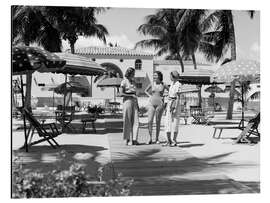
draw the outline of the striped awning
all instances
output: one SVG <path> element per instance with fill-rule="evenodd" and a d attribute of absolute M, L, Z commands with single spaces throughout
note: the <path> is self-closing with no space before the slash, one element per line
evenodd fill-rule
<path fill-rule="evenodd" d="M 186 84 L 182 85 L 180 90 L 180 94 L 189 93 L 197 92 L 200 90 L 195 86 L 197 85 L 189 85 Z"/>
<path fill-rule="evenodd" d="M 209 84 L 211 83 L 210 78 L 213 75 L 214 71 L 215 70 L 205 69 L 197 69 L 195 70 L 189 70 L 182 73 L 180 73 L 179 81 L 184 84 Z"/>
<path fill-rule="evenodd" d="M 90 75 L 88 76 L 95 75 L 102 75 L 106 70 L 96 62 L 90 60 L 89 58 L 74 54 L 66 53 L 53 53 L 62 59 L 66 61 L 66 65 L 62 68 L 54 71 L 56 73 L 60 73 L 74 75 Z M 46 73 L 49 70 L 45 70 Z"/>

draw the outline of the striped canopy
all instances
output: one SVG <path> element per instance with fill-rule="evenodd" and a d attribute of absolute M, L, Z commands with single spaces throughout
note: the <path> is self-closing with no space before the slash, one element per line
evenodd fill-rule
<path fill-rule="evenodd" d="M 78 55 L 67 53 L 55 53 L 55 55 L 66 61 L 66 65 L 62 68 L 55 71 L 53 72 L 58 73 L 60 73 L 74 75 L 90 75 L 88 76 L 95 75 L 102 75 L 106 70 L 97 63 L 92 61 L 88 58 Z M 47 71 L 46 69 L 45 72 Z"/>
<path fill-rule="evenodd" d="M 216 82 L 220 82 L 229 83 L 233 81 L 233 80 L 237 80 L 241 82 L 246 81 L 254 82 L 258 82 L 260 79 L 260 63 L 254 60 L 240 59 L 242 60 L 237 60 L 229 62 L 219 67 L 215 73 L 211 76 L 211 81 Z"/>
<path fill-rule="evenodd" d="M 27 70 L 28 71 L 34 71 L 43 67 L 44 68 L 45 67 L 49 70 L 51 69 L 60 68 L 64 66 L 66 62 L 58 57 L 58 56 L 54 54 L 44 50 L 37 47 L 21 46 L 14 46 L 16 47 L 12 47 L 12 73 L 13 75 L 20 74 L 25 74 Z"/>
<path fill-rule="evenodd" d="M 195 70 L 189 70 L 182 73 L 180 73 L 180 77 L 179 78 L 180 83 L 187 84 L 209 84 L 211 83 L 210 78 L 213 75 L 214 71 L 215 70 L 205 69 L 197 69 Z"/>
<path fill-rule="evenodd" d="M 180 93 L 181 94 L 188 93 L 192 93 L 197 92 L 200 90 L 195 86 L 197 85 L 191 85 L 185 84 L 181 86 Z"/>

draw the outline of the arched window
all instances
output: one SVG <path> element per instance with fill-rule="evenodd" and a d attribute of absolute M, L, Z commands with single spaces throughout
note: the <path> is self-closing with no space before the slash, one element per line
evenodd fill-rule
<path fill-rule="evenodd" d="M 142 61 L 140 59 L 136 59 L 135 62 L 135 69 L 137 70 L 141 70 L 142 68 Z"/>

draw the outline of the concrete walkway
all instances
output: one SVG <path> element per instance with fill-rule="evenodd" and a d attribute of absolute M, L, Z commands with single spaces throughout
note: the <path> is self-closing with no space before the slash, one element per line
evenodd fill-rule
<path fill-rule="evenodd" d="M 63 134 L 56 139 L 61 146 L 59 149 L 52 149 L 46 143 L 42 143 L 36 146 L 31 147 L 29 154 L 18 148 L 23 145 L 23 131 L 13 130 L 13 153 L 20 157 L 24 167 L 29 170 L 50 171 L 56 168 L 67 169 L 73 161 L 79 163 L 86 167 L 86 172 L 95 177 L 97 170 L 100 166 L 106 166 L 105 171 L 104 178 L 110 178 L 121 172 L 125 178 L 131 178 L 135 180 L 132 189 L 134 195 L 165 195 L 188 194 L 212 194 L 235 193 L 248 193 L 259 192 L 259 144 L 253 145 L 233 145 L 231 139 L 239 134 L 239 130 L 229 130 L 224 132 L 223 139 L 216 140 L 212 138 L 213 130 L 211 126 L 191 125 L 181 125 L 178 140 L 180 147 L 163 147 L 160 145 L 148 145 L 144 144 L 149 140 L 146 122 L 146 118 L 140 118 L 139 142 L 143 145 L 135 146 L 126 146 L 122 138 L 122 122 L 118 119 L 107 119 L 103 127 L 97 129 L 98 134 L 94 134 L 91 130 L 86 134 Z M 162 128 L 160 139 L 165 142 L 164 132 Z M 65 151 L 65 157 L 58 155 Z"/>
<path fill-rule="evenodd" d="M 232 161 L 236 156 L 241 157 L 243 152 L 237 154 L 238 148 L 243 146 L 238 146 L 230 144 L 218 143 L 218 141 L 214 140 L 208 144 L 210 136 L 205 135 L 207 130 L 209 135 L 209 126 L 204 131 L 204 126 L 196 126 L 192 125 L 186 126 L 181 126 L 182 133 L 178 140 L 181 147 L 164 147 L 156 144 L 150 145 L 146 145 L 148 139 L 148 132 L 145 124 L 141 123 L 139 141 L 142 144 L 138 146 L 126 146 L 123 140 L 121 133 L 110 133 L 109 138 L 111 157 L 115 173 L 120 173 L 125 177 L 134 179 L 133 192 L 138 195 L 169 195 L 192 194 L 212 194 L 235 193 L 250 193 L 259 192 L 258 185 L 249 183 L 251 182 L 242 183 L 242 180 L 258 181 L 258 166 L 255 161 L 242 159 Z M 257 151 L 253 146 L 244 146 L 246 151 L 250 150 Z M 165 140 L 161 133 L 161 140 Z M 198 129 L 197 133 L 194 129 Z M 234 178 L 238 178 L 237 182 Z"/>

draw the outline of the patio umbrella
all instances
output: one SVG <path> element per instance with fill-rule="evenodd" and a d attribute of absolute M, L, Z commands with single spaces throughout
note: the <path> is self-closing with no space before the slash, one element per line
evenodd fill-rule
<path fill-rule="evenodd" d="M 65 74 L 65 84 L 67 84 L 67 74 L 74 75 L 86 75 L 91 76 L 96 75 L 100 75 L 104 74 L 106 70 L 101 66 L 97 63 L 90 60 L 89 58 L 74 54 L 68 53 L 53 53 L 62 59 L 66 61 L 66 65 L 63 68 L 53 71 L 46 69 L 41 70 L 45 72 L 49 72 L 60 73 Z M 64 94 L 64 106 L 63 111 L 65 111 L 66 99 L 66 94 Z"/>
<path fill-rule="evenodd" d="M 203 91 L 211 93 L 210 96 L 211 98 L 212 96 L 213 102 L 213 106 L 215 111 L 215 93 L 223 93 L 224 91 L 224 90 L 216 85 L 213 85 L 208 87 Z"/>
<path fill-rule="evenodd" d="M 253 100 L 260 98 L 260 91 L 257 91 L 255 92 L 248 97 Z"/>
<path fill-rule="evenodd" d="M 64 66 L 66 62 L 58 57 L 58 56 L 54 54 L 44 50 L 37 47 L 21 46 L 14 46 L 16 47 L 12 47 L 12 74 L 15 75 L 19 75 L 26 74 L 26 71 L 34 71 L 41 68 L 54 69 L 60 68 Z"/>
<path fill-rule="evenodd" d="M 123 79 L 123 78 L 114 77 L 112 78 L 106 78 L 98 82 L 97 87 L 113 87 L 114 89 L 114 101 L 116 101 L 116 93 L 115 88 L 119 88 Z"/>
<path fill-rule="evenodd" d="M 45 67 L 49 69 L 54 68 L 59 68 L 63 66 L 66 62 L 55 55 L 49 52 L 36 47 L 22 46 L 14 46 L 16 47 L 12 47 L 12 75 L 20 75 L 21 88 L 22 103 L 22 107 L 24 107 L 24 99 L 23 80 L 22 75 L 25 74 L 30 71 L 33 72 L 38 69 L 42 67 Z M 26 125 L 25 116 L 23 115 L 24 130 L 25 140 L 25 144 L 26 152 L 28 152 L 27 141 Z"/>
<path fill-rule="evenodd" d="M 253 82 L 259 82 L 260 80 L 260 63 L 254 60 L 242 59 L 240 60 L 235 60 L 227 63 L 219 67 L 216 71 L 211 77 L 211 81 L 214 82 L 222 82 L 229 83 L 233 81 L 238 81 L 241 85 L 241 91 L 242 99 L 241 97 L 242 109 L 242 117 L 241 121 L 242 123 L 242 127 L 244 127 L 244 103 L 243 86 L 243 82 L 248 82 L 246 81 Z"/>

